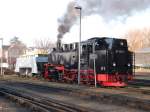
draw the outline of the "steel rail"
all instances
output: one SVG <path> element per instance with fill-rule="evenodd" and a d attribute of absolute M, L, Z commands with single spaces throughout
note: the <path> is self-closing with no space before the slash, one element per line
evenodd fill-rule
<path fill-rule="evenodd" d="M 150 95 L 150 90 L 143 89 L 139 88 L 132 87 L 129 87 L 125 88 L 113 88 L 115 90 L 119 90 L 130 93 L 136 93 L 141 94 Z M 111 89 L 112 89 L 112 88 L 108 88 Z"/>
<path fill-rule="evenodd" d="M 4 87 L 5 88 L 0 88 L 0 93 L 8 97 L 10 97 L 16 100 L 20 100 L 19 101 L 24 103 L 26 105 L 33 107 L 33 110 L 35 110 L 39 112 L 88 112 L 89 110 L 85 109 L 87 108 L 82 108 L 79 106 L 74 106 L 64 103 L 60 102 L 56 100 L 51 99 L 47 99 L 40 97 L 36 96 L 32 97 L 34 96 L 30 95 L 31 96 L 23 94 L 14 89 L 12 89 Z M 91 112 L 91 109 L 90 111 Z"/>

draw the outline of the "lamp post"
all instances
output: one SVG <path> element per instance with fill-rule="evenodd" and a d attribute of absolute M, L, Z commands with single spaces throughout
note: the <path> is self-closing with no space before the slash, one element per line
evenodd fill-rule
<path fill-rule="evenodd" d="M 1 74 L 3 77 L 3 38 L 0 38 L 1 42 Z"/>
<path fill-rule="evenodd" d="M 81 65 L 80 67 L 81 63 L 80 65 L 81 62 L 80 62 L 81 48 L 81 13 L 82 7 L 78 6 L 77 6 L 74 8 L 80 11 L 80 23 L 79 34 L 79 38 L 78 51 L 79 51 L 78 54 L 78 84 L 80 84 L 80 73 Z"/>

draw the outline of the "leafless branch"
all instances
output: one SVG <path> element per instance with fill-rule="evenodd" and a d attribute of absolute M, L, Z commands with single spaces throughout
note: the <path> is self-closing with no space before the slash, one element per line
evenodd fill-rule
<path fill-rule="evenodd" d="M 125 36 L 126 36 L 128 41 L 129 47 L 130 50 L 135 51 L 142 48 L 149 47 L 150 47 L 150 28 L 144 28 L 142 29 L 136 29 L 128 31 Z"/>

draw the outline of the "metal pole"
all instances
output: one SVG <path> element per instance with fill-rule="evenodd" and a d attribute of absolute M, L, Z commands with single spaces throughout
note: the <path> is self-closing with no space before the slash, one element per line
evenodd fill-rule
<path fill-rule="evenodd" d="M 1 42 L 1 76 L 3 76 L 3 38 L 0 38 Z"/>
<path fill-rule="evenodd" d="M 80 84 L 80 74 L 81 66 L 80 62 L 81 64 L 80 60 L 81 56 L 80 57 L 81 53 L 81 8 L 79 8 L 80 12 L 80 22 L 79 35 L 79 57 L 77 58 L 79 58 L 78 62 L 79 60 L 78 65 L 78 84 Z"/>
<path fill-rule="evenodd" d="M 96 56 L 93 61 L 94 61 L 94 73 L 95 83 L 95 87 L 97 87 L 97 86 L 96 73 L 96 67 L 95 60 Z M 94 40 L 93 47 L 93 54 L 95 54 L 95 42 Z"/>
<path fill-rule="evenodd" d="M 80 57 L 81 53 L 81 12 L 82 8 L 79 6 L 75 7 L 76 10 L 77 8 L 80 12 L 80 24 L 79 28 L 80 26 L 79 31 L 79 37 L 78 50 L 78 86 L 80 83 L 80 74 L 81 66 L 80 62 L 81 64 L 80 60 L 81 56 Z"/>

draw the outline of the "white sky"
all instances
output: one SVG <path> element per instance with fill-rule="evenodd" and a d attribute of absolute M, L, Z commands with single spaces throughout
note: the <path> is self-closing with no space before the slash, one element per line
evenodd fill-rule
<path fill-rule="evenodd" d="M 65 12 L 67 5 L 71 0 L 0 0 L 0 37 L 4 37 L 4 44 L 8 44 L 9 40 L 15 36 L 19 37 L 21 41 L 22 41 L 29 46 L 33 45 L 35 39 L 44 38 L 48 38 L 52 41 L 55 42 L 57 38 L 57 32 L 58 24 L 57 19 L 62 16 Z M 123 23 L 119 21 L 115 21 L 113 20 L 108 22 L 104 21 L 102 17 L 97 15 L 93 15 L 88 17 L 84 17 L 82 20 L 82 40 L 95 36 L 111 36 L 118 37 L 123 36 L 123 35 L 127 30 L 135 28 L 150 27 L 150 9 L 146 9 L 146 10 L 135 13 L 126 19 Z M 67 43 L 68 42 L 78 41 L 79 31 L 78 21 L 71 29 L 70 33 L 66 34 L 63 39 L 63 41 Z"/>
<path fill-rule="evenodd" d="M 23 42 L 29 45 L 32 45 L 36 37 L 37 38 L 49 38 L 53 41 L 57 40 L 56 39 L 58 23 L 57 22 L 57 18 L 61 17 L 64 13 L 68 3 L 68 2 L 72 0 L 0 0 L 0 37 L 3 37 L 5 43 L 8 43 L 9 40 L 15 36 L 19 37 Z"/>

